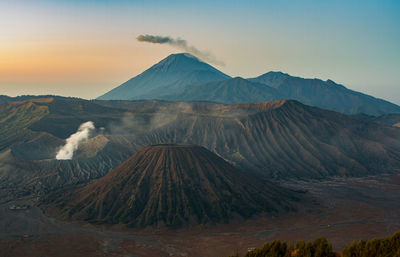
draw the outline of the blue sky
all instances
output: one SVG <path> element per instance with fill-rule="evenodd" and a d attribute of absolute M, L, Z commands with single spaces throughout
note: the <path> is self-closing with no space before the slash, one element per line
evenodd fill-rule
<path fill-rule="evenodd" d="M 400 1 L 313 1 L 309 0 L 259 1 L 99 1 L 14 1 L 0 1 L 0 54 L 5 57 L 0 63 L 0 93 L 14 95 L 26 93 L 53 93 L 93 98 L 120 84 L 168 55 L 180 51 L 165 45 L 156 45 L 137 42 L 135 38 L 140 34 L 151 34 L 183 38 L 198 48 L 212 53 L 226 65 L 216 67 L 232 76 L 253 77 L 272 70 L 279 70 L 296 76 L 331 79 L 352 89 L 374 95 L 400 104 L 400 80 L 397 75 L 400 69 Z"/>

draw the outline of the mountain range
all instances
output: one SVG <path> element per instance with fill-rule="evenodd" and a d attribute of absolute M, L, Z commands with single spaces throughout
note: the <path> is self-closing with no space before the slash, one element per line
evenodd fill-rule
<path fill-rule="evenodd" d="M 325 81 L 318 79 L 307 79 L 296 77 L 280 72 L 269 72 L 255 78 L 246 79 L 238 77 L 232 78 L 206 63 L 187 53 L 172 54 L 142 73 L 99 97 L 98 100 L 149 100 L 153 99 L 173 101 L 209 101 L 226 104 L 271 101 L 276 100 L 291 99 L 299 101 L 305 104 L 339 112 L 346 114 L 353 114 L 364 113 L 370 115 L 380 115 L 390 113 L 400 113 L 400 107 L 390 102 L 351 90 L 330 80 Z"/>
<path fill-rule="evenodd" d="M 293 100 L 226 105 L 209 102 L 175 102 L 148 100 L 144 101 L 90 101 L 79 99 L 29 97 L 28 100 L 7 102 L 0 105 L 0 188 L 8 188 L 19 195 L 28 193 L 43 194 L 57 188 L 88 182 L 106 174 L 145 146 L 164 143 L 198 145 L 206 148 L 224 159 L 238 169 L 264 179 L 313 178 L 324 178 L 334 176 L 361 176 L 397 172 L 400 168 L 400 130 L 395 127 L 302 104 Z M 75 133 L 80 124 L 91 120 L 97 129 L 91 138 L 80 145 L 71 160 L 55 160 L 57 151 L 71 134 Z M 0 194 L 10 195 L 11 191 L 1 190 Z"/>

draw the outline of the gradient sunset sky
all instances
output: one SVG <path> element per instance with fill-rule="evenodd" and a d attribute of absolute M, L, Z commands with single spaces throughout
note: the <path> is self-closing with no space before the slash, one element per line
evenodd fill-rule
<path fill-rule="evenodd" d="M 98 0 L 68 1 L 0 0 L 0 93 L 13 96 L 24 94 L 54 94 L 87 98 L 94 98 L 119 85 L 169 55 L 180 51 L 170 46 L 137 42 L 136 37 L 141 34 L 149 34 L 182 38 L 202 50 L 211 52 L 220 60 L 224 62 L 224 66 L 214 65 L 220 70 L 232 76 L 254 77 L 270 71 L 281 71 L 297 76 L 312 78 L 331 79 L 350 88 L 400 104 L 400 0 L 332 1 L 328 0 L 244 1 L 207 0 L 195 2 L 185 1 L 130 1 L 116 0 L 112 1 Z"/>

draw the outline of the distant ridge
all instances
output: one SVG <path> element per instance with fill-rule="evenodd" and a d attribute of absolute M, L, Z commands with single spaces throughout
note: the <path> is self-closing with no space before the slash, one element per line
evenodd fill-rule
<path fill-rule="evenodd" d="M 238 170 L 221 158 L 203 147 L 193 145 L 159 144 L 146 147 L 123 163 L 104 177 L 82 188 L 72 191 L 67 197 L 64 193 L 49 198 L 44 201 L 44 206 L 49 208 L 56 207 L 63 217 L 93 222 L 108 223 L 123 223 L 132 226 L 180 226 L 220 222 L 227 222 L 236 217 L 249 218 L 255 214 L 268 213 L 276 213 L 283 210 L 293 210 L 291 202 L 297 199 L 293 192 L 255 178 Z"/>
<path fill-rule="evenodd" d="M 256 82 L 268 85 L 269 86 L 275 88 L 279 88 L 279 87 L 283 81 L 291 77 L 291 76 L 285 73 L 281 72 L 275 72 L 271 71 L 264 74 L 259 76 L 259 77 L 248 79 L 250 81 Z"/>
<path fill-rule="evenodd" d="M 170 55 L 141 74 L 131 79 L 98 98 L 98 100 L 148 100 L 189 101 L 210 101 L 225 104 L 291 99 L 299 101 L 305 104 L 346 114 L 355 114 L 362 113 L 377 116 L 389 113 L 400 113 L 400 106 L 365 94 L 348 89 L 344 86 L 336 83 L 331 80 L 324 81 L 319 79 L 306 79 L 298 77 L 294 77 L 282 72 L 269 72 L 255 78 L 245 79 L 237 77 L 232 78 L 188 53 Z"/>
<path fill-rule="evenodd" d="M 381 99 L 376 98 L 362 93 L 347 89 L 345 86 L 338 84 L 331 80 L 324 81 L 319 79 L 306 79 L 298 77 L 293 77 L 287 74 L 280 72 L 269 72 L 267 73 L 255 78 L 249 79 L 251 81 L 261 83 L 271 87 L 276 88 L 284 99 L 292 99 L 297 100 L 305 104 L 339 112 L 346 114 L 354 114 L 363 113 L 376 116 L 388 113 L 400 113 L 400 106 Z"/>
<path fill-rule="evenodd" d="M 84 99 L 76 97 L 67 97 L 56 95 L 23 95 L 12 97 L 5 95 L 0 95 L 0 104 L 4 103 L 20 101 L 27 101 L 37 99 L 50 98 L 62 100 L 84 100 Z"/>
<path fill-rule="evenodd" d="M 260 83 L 250 81 L 240 77 L 237 77 L 221 81 L 217 81 L 201 84 L 193 85 L 186 87 L 179 93 L 167 96 L 164 98 L 176 101 L 209 101 L 218 102 L 226 104 L 232 104 L 248 102 L 259 102 L 277 100 L 283 99 L 280 95 L 279 91 L 274 88 L 268 86 Z"/>

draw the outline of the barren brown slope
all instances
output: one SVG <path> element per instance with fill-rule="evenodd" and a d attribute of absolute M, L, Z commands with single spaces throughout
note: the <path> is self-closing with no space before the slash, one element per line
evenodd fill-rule
<path fill-rule="evenodd" d="M 329 176 L 358 176 L 400 171 L 400 130 L 395 128 L 371 122 L 358 120 L 338 113 L 304 105 L 296 101 L 286 100 L 281 101 L 223 106 L 209 114 L 189 113 L 181 113 L 167 125 L 142 135 L 137 139 L 141 144 L 170 143 L 181 143 L 201 145 L 223 157 L 244 170 L 252 170 L 271 177 L 319 178 Z"/>
<path fill-rule="evenodd" d="M 28 127 L 44 117 L 49 114 L 49 110 L 47 106 L 42 106 L 37 103 L 44 102 L 50 102 L 54 99 L 48 98 L 50 99 L 41 99 L 26 101 L 22 101 L 6 103 L 0 105 L 0 152 L 16 142 L 21 141 L 27 140 L 33 137 L 33 133 L 27 129 Z"/>
<path fill-rule="evenodd" d="M 59 193 L 48 198 L 44 202 L 44 206 L 50 207 L 55 206 L 65 218 L 84 220 L 91 222 L 124 223 L 133 226 L 161 225 L 176 226 L 215 222 L 226 222 L 232 218 L 240 216 L 248 218 L 255 214 L 266 213 L 275 213 L 279 211 L 293 209 L 291 202 L 295 200 L 294 193 L 261 180 L 256 179 L 236 169 L 221 158 L 202 147 L 196 146 L 174 145 L 156 145 L 144 148 L 104 177 L 86 186 L 68 193 Z"/>

